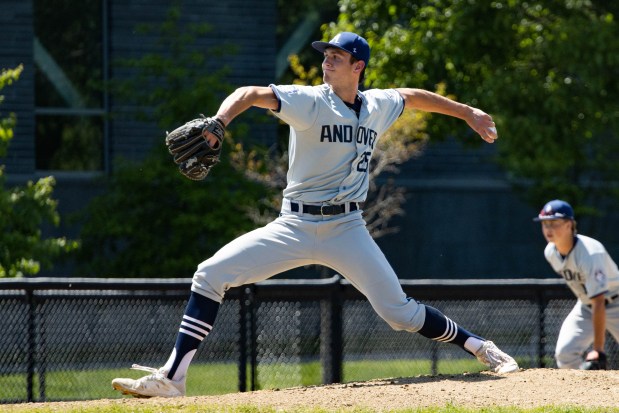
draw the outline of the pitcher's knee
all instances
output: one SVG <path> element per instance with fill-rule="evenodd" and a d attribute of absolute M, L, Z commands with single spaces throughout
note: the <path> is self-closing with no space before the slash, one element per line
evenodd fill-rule
<path fill-rule="evenodd" d="M 391 320 L 384 318 L 387 323 L 393 330 L 398 331 L 403 331 L 416 332 L 418 329 L 411 324 L 406 322 L 402 320 Z"/>
<path fill-rule="evenodd" d="M 213 277 L 208 277 L 205 271 L 198 270 L 194 274 L 192 281 L 192 285 L 191 290 L 217 302 L 222 303 L 225 292 L 225 287 L 221 283 L 217 283 L 216 279 Z"/>
<path fill-rule="evenodd" d="M 417 332 L 423 325 L 425 317 L 425 310 L 424 306 L 411 299 L 405 305 L 391 306 L 379 306 L 375 307 L 375 310 L 379 316 L 385 320 L 391 328 L 397 331 L 402 331 Z"/>

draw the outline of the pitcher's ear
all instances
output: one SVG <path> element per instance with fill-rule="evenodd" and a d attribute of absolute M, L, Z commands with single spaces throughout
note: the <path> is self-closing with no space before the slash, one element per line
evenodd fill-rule
<path fill-rule="evenodd" d="M 360 60 L 356 62 L 355 63 L 355 71 L 358 72 L 362 72 L 365 67 L 365 62 Z"/>

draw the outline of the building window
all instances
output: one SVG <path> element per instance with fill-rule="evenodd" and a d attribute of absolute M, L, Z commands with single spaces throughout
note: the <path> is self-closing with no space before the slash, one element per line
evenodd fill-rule
<path fill-rule="evenodd" d="M 106 80 L 106 49 L 105 44 L 107 25 L 106 0 L 89 0 L 77 2 L 73 0 L 34 0 L 34 13 L 35 108 L 36 133 L 36 170 L 79 171 L 105 171 L 107 133 L 106 116 L 107 98 L 103 86 Z"/>

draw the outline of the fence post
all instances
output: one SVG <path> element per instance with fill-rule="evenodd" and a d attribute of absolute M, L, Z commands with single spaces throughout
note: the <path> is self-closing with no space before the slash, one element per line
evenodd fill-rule
<path fill-rule="evenodd" d="M 26 296 L 28 307 L 28 321 L 27 325 L 28 331 L 27 330 L 28 343 L 27 366 L 27 402 L 34 402 L 34 387 L 33 385 L 35 369 L 35 354 L 36 350 L 35 313 L 34 295 L 32 290 L 26 290 Z"/>
<path fill-rule="evenodd" d="M 239 349 L 239 366 L 238 377 L 239 381 L 238 386 L 239 392 L 247 392 L 247 339 L 248 317 L 248 303 L 249 288 L 243 288 L 240 297 L 239 322 L 240 326 Z"/>
<path fill-rule="evenodd" d="M 43 402 L 46 401 L 46 381 L 47 359 L 48 351 L 46 347 L 46 343 L 45 318 L 43 313 L 44 309 L 43 308 L 41 314 L 38 320 L 38 337 L 39 341 L 38 346 L 39 350 L 38 352 L 39 356 L 38 365 L 39 389 L 39 402 Z"/>
<path fill-rule="evenodd" d="M 342 382 L 343 346 L 342 302 L 340 278 L 336 278 L 327 299 L 321 300 L 321 344 L 322 384 L 338 383 Z"/>
<path fill-rule="evenodd" d="M 248 305 L 249 327 L 250 334 L 249 339 L 250 364 L 251 368 L 251 373 L 250 377 L 251 383 L 251 391 L 257 390 L 257 329 L 255 295 L 253 285 L 246 289 L 248 296 Z"/>
<path fill-rule="evenodd" d="M 545 345 L 547 340 L 545 328 L 545 310 L 547 305 L 547 301 L 542 290 L 540 290 L 538 294 L 538 298 L 539 320 L 538 319 L 539 327 L 538 358 L 538 368 L 545 368 Z"/>
<path fill-rule="evenodd" d="M 432 340 L 430 344 L 431 344 L 431 374 L 435 376 L 436 375 L 438 374 L 439 348 L 438 342 Z"/>

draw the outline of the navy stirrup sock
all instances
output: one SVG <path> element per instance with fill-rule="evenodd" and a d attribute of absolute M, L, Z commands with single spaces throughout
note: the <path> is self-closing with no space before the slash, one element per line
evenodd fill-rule
<path fill-rule="evenodd" d="M 192 292 L 185 310 L 176 341 L 173 353 L 165 367 L 169 379 L 177 380 L 185 376 L 188 366 L 200 343 L 211 332 L 220 304 L 200 294 Z"/>
<path fill-rule="evenodd" d="M 425 323 L 418 333 L 433 340 L 443 342 L 450 342 L 459 346 L 473 355 L 473 351 L 465 346 L 466 341 L 471 338 L 484 341 L 484 339 L 460 327 L 452 320 L 447 317 L 438 310 L 425 304 L 426 314 Z"/>

